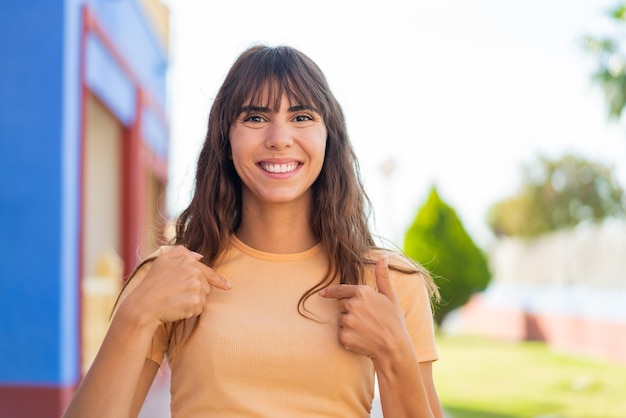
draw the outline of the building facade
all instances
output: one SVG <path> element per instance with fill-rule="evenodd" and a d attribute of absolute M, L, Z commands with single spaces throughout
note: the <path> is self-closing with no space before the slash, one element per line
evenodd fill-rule
<path fill-rule="evenodd" d="M 167 178 L 168 132 L 166 95 L 168 20 L 168 9 L 157 0 L 7 0 L 0 3 L 0 245 L 0 411 L 0 416 L 21 417 L 58 417 L 65 408 L 92 357 L 85 334 L 97 328 L 86 315 L 102 300 L 93 294 L 102 292 L 101 275 L 118 285 L 139 259 L 161 242 L 165 211 L 164 195 Z M 116 293 L 115 285 L 104 292 Z"/>

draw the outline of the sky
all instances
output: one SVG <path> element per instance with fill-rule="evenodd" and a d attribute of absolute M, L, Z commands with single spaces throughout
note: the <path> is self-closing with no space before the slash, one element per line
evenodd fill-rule
<path fill-rule="evenodd" d="M 284 0 L 260 2 L 247 1 L 163 0 L 171 9 L 170 73 L 168 90 L 171 133 L 168 196 L 169 214 L 176 215 L 188 204 L 192 189 L 196 159 L 205 134 L 207 119 L 212 100 L 234 60 L 247 47 L 257 44 L 295 46 L 319 64 L 345 113 L 350 137 L 360 162 L 363 179 L 375 213 L 375 232 L 402 247 L 404 235 L 434 184 L 442 198 L 455 209 L 469 234 L 485 250 L 494 241 L 484 220 L 489 206 L 517 192 L 523 166 L 541 154 L 555 159 L 569 152 L 614 167 L 620 183 L 626 187 L 626 127 L 623 122 L 610 122 L 601 89 L 589 80 L 596 63 L 581 47 L 581 38 L 587 34 L 601 35 L 614 32 L 606 13 L 617 1 L 601 0 L 451 0 L 445 1 L 373 0 L 323 0 L 300 3 Z"/>

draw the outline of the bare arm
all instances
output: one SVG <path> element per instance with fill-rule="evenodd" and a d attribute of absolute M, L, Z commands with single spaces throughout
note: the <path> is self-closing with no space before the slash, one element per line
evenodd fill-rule
<path fill-rule="evenodd" d="M 145 368 L 146 357 L 156 325 L 151 326 L 121 310 L 126 306 L 122 306 L 112 322 L 110 328 L 92 365 L 77 390 L 65 413 L 63 418 L 82 417 L 130 417 L 134 397 L 137 405 L 140 401 L 139 410 L 144 400 L 156 372 Z M 140 381 L 144 387 L 139 386 Z"/>
<path fill-rule="evenodd" d="M 442 418 L 443 414 L 432 378 L 432 362 L 417 363 L 415 357 L 407 353 L 407 358 L 398 359 L 394 362 L 384 362 L 374 361 L 377 373 L 382 408 L 385 417 L 429 417 Z"/>
<path fill-rule="evenodd" d="M 211 284 L 227 291 L 231 285 L 200 261 L 201 256 L 182 247 L 176 247 L 160 255 L 147 269 L 132 280 L 138 280 L 136 287 L 121 301 L 98 353 L 89 371 L 81 383 L 65 413 L 63 418 L 115 418 L 137 416 L 158 369 L 158 364 L 146 358 L 153 336 L 160 324 L 199 315 L 203 310 Z"/>
<path fill-rule="evenodd" d="M 433 361 L 428 361 L 424 362 L 419 362 L 422 380 L 425 386 L 430 406 L 433 413 L 436 418 L 443 418 L 443 411 L 441 405 L 435 386 L 433 378 L 432 369 Z"/>
<path fill-rule="evenodd" d="M 144 365 L 135 393 L 132 404 L 130 417 L 136 418 L 140 412 L 160 366 L 159 364 L 149 359 L 145 359 Z"/>

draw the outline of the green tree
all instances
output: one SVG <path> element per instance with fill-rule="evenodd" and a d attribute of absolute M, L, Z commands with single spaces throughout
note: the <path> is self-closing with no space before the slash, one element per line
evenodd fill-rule
<path fill-rule="evenodd" d="M 609 17 L 620 33 L 602 37 L 589 35 L 584 37 L 584 48 L 597 58 L 597 68 L 592 76 L 592 80 L 597 83 L 602 87 L 608 106 L 608 111 L 610 119 L 619 120 L 626 105 L 626 53 L 623 49 L 623 42 L 626 19 L 626 3 L 621 2 L 608 12 Z"/>
<path fill-rule="evenodd" d="M 440 326 L 449 312 L 464 305 L 469 299 L 471 295 L 485 289 L 491 278 L 486 256 L 475 244 L 464 228 L 455 211 L 441 199 L 435 187 L 433 186 L 425 204 L 419 210 L 414 221 L 406 233 L 404 245 L 404 250 L 406 254 L 429 269 L 440 291 L 442 300 L 435 313 L 435 320 Z"/>
<path fill-rule="evenodd" d="M 559 159 L 554 160 L 541 156 L 535 161 L 524 167 L 521 187 L 517 194 L 492 205 L 488 212 L 487 223 L 496 236 L 510 236 L 531 237 L 574 226 L 583 221 L 598 222 L 608 217 L 624 215 L 625 201 L 624 191 L 615 178 L 611 169 L 599 163 L 592 162 L 573 155 L 565 155 Z"/>

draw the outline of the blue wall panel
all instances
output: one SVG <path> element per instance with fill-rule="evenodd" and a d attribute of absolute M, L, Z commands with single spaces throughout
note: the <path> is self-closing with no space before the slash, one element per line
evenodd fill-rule
<path fill-rule="evenodd" d="M 122 69 L 115 61 L 98 38 L 93 34 L 88 35 L 86 47 L 87 51 L 86 80 L 87 84 L 94 94 L 96 94 L 122 123 L 127 126 L 133 122 L 136 110 L 136 91 L 131 79 L 129 79 Z"/>
<path fill-rule="evenodd" d="M 80 47 L 81 19 L 81 6 L 84 0 L 65 0 L 63 37 L 64 35 L 63 73 L 62 158 L 61 162 L 62 182 L 61 213 L 61 234 L 59 241 L 60 253 L 60 275 L 61 279 L 59 297 L 60 336 L 59 383 L 67 386 L 75 384 L 80 379 L 80 367 L 79 356 L 80 344 L 78 300 L 79 294 L 79 242 L 80 210 L 81 118 Z"/>
<path fill-rule="evenodd" d="M 0 54 L 3 63 L 0 67 L 0 238 L 0 317 L 3 325 L 0 330 L 0 383 L 41 384 L 53 384 L 59 381 L 60 333 L 60 264 L 62 173 L 62 133 L 63 39 L 64 9 L 62 0 L 19 1 L 13 0 L 0 3 Z"/>
<path fill-rule="evenodd" d="M 0 267 L 0 387 L 50 387 L 71 386 L 79 380 L 79 340 L 78 299 L 79 295 L 80 167 L 81 150 L 80 65 L 81 6 L 87 3 L 133 68 L 144 88 L 164 106 L 166 61 L 135 0 L 1 0 L 0 8 Z M 90 38 L 87 74 L 89 87 L 127 125 L 134 117 L 136 98 L 135 87 L 98 40 Z M 148 145 L 165 159 L 167 151 L 167 132 L 163 124 L 145 109 L 143 132 Z"/>
<path fill-rule="evenodd" d="M 101 0 L 93 0 L 88 3 L 97 16 L 99 22 L 125 61 L 132 69 L 133 75 L 145 90 L 165 110 L 166 77 L 167 61 L 163 49 L 142 12 L 136 0 L 119 1 Z M 126 125 L 133 122 L 136 98 L 133 82 L 97 37 L 92 35 L 88 38 L 87 51 L 87 83 L 97 96 L 101 98 L 114 114 Z M 166 159 L 168 146 L 168 129 L 161 119 L 155 117 L 151 111 L 144 111 L 146 117 L 142 131 L 143 138 L 147 146 L 159 157 Z"/>
<path fill-rule="evenodd" d="M 168 132 L 161 120 L 154 112 L 148 108 L 145 108 L 142 113 L 142 122 L 141 126 L 142 130 L 141 134 L 149 148 L 159 157 L 164 160 L 167 160 L 168 150 Z"/>
<path fill-rule="evenodd" d="M 133 69 L 141 84 L 150 91 L 154 98 L 164 104 L 165 96 L 167 61 L 164 51 L 158 40 L 154 35 L 136 0 L 121 1 L 95 0 L 89 3 L 93 8 L 107 33 L 120 49 L 124 57 Z"/>

